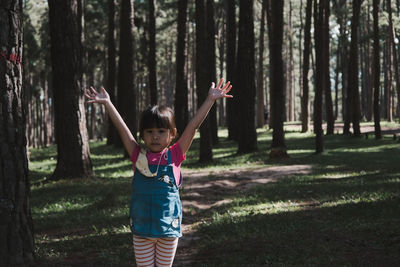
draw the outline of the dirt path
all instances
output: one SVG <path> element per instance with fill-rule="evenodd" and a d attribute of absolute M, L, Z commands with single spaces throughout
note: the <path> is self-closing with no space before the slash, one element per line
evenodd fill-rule
<path fill-rule="evenodd" d="M 183 237 L 180 239 L 177 254 L 175 259 L 174 266 L 189 266 L 196 253 L 193 243 L 200 238 L 194 229 L 198 221 L 196 214 L 200 211 L 209 209 L 231 202 L 230 197 L 240 191 L 247 190 L 257 185 L 274 182 L 281 178 L 292 175 L 309 173 L 311 170 L 311 165 L 293 165 L 289 166 L 282 166 L 272 167 L 254 168 L 235 170 L 228 170 L 209 172 L 211 171 L 183 171 L 184 180 L 181 192 L 182 203 L 184 212 L 183 231 Z"/>

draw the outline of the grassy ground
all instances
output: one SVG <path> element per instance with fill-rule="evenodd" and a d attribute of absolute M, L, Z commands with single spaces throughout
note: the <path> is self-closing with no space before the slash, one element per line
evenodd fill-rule
<path fill-rule="evenodd" d="M 314 155 L 314 138 L 312 134 L 301 134 L 288 126 L 286 137 L 289 159 L 278 161 L 268 161 L 267 153 L 272 133 L 259 129 L 259 152 L 237 156 L 235 144 L 222 137 L 218 146 L 214 150 L 214 163 L 200 166 L 197 162 L 198 140 L 194 142 L 183 170 L 222 172 L 227 169 L 263 168 L 270 166 L 286 166 L 311 165 L 311 172 L 293 175 L 246 190 L 236 190 L 226 196 L 231 202 L 220 206 L 200 211 L 194 215 L 190 213 L 184 214 L 184 223 L 195 219 L 198 223 L 194 231 L 198 239 L 191 243 L 190 266 L 400 266 L 400 144 L 390 136 L 378 141 L 369 139 L 338 135 L 324 137 L 325 151 L 322 155 Z M 123 160 L 118 149 L 107 147 L 104 142 L 90 143 L 96 179 L 49 182 L 42 183 L 52 172 L 55 166 L 56 151 L 54 147 L 32 150 L 30 167 L 32 184 L 31 203 L 36 235 L 38 266 L 132 266 L 135 260 L 131 249 L 127 215 L 132 172 L 129 160 Z M 182 195 L 183 202 L 189 198 L 186 188 Z M 226 136 L 226 131 L 222 130 L 220 136 Z M 219 178 L 210 174 L 210 180 Z"/>

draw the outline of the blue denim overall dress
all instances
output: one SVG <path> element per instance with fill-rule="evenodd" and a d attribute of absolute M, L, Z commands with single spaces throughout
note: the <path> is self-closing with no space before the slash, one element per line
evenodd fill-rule
<path fill-rule="evenodd" d="M 130 207 L 131 230 L 133 234 L 138 236 L 159 238 L 164 237 L 181 237 L 182 206 L 179 195 L 179 190 L 177 186 L 173 171 L 173 167 L 171 163 L 171 153 L 167 149 L 168 165 L 160 165 L 156 176 L 151 178 L 144 176 L 137 170 L 135 171 L 132 183 L 132 193 Z M 157 165 L 149 165 L 150 171 L 155 172 L 157 169 Z"/>

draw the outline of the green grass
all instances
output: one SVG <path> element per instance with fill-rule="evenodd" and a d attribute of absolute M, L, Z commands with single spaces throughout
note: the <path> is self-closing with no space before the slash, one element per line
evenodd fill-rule
<path fill-rule="evenodd" d="M 213 150 L 214 162 L 206 164 L 198 164 L 198 138 L 193 145 L 182 168 L 192 170 L 223 171 L 227 169 L 240 169 L 301 164 L 312 166 L 310 173 L 294 175 L 281 179 L 276 182 L 258 186 L 246 191 L 239 191 L 226 197 L 232 199 L 230 203 L 197 213 L 194 218 L 199 222 L 196 229 L 199 239 L 193 244 L 197 252 L 192 256 L 193 266 L 399 266 L 400 259 L 400 144 L 389 136 L 381 140 L 367 139 L 340 135 L 324 136 L 325 152 L 319 155 L 314 155 L 314 135 L 288 131 L 285 136 L 290 158 L 283 160 L 268 160 L 268 150 L 271 140 L 271 131 L 258 130 L 259 150 L 253 153 L 237 155 L 235 142 L 226 140 L 227 130 L 220 130 L 220 144 Z M 106 146 L 104 142 L 91 143 L 92 159 L 96 178 L 45 182 L 54 169 L 56 158 L 55 147 L 31 150 L 30 175 L 32 183 L 31 199 L 32 215 L 34 219 L 37 255 L 41 266 L 73 265 L 84 266 L 132 266 L 134 262 L 127 216 L 132 171 L 129 160 L 122 159 L 120 150 Z M 192 215 L 184 213 L 184 220 Z M 210 179 L 216 179 L 215 175 L 210 175 Z M 186 190 L 181 197 L 185 200 Z"/>

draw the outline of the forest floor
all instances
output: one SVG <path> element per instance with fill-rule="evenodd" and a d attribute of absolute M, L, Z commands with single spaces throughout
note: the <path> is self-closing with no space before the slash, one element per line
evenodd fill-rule
<path fill-rule="evenodd" d="M 182 195 L 181 197 L 184 214 L 183 229 L 183 235 L 180 239 L 176 256 L 173 266 L 189 266 L 196 257 L 197 251 L 193 243 L 201 238 L 196 230 L 196 226 L 201 218 L 197 214 L 231 202 L 234 195 L 241 193 L 261 184 L 270 183 L 289 176 L 309 173 L 311 169 L 311 165 L 293 165 L 289 166 L 281 166 L 243 169 L 235 169 L 219 171 L 184 171 L 182 174 L 184 178 L 184 182 L 181 189 Z M 200 263 L 202 259 L 197 259 Z"/>
<path fill-rule="evenodd" d="M 257 152 L 241 155 L 236 153 L 236 143 L 221 138 L 221 143 L 213 150 L 214 160 L 210 166 L 197 163 L 199 141 L 195 140 L 182 170 L 184 180 L 180 191 L 183 208 L 183 235 L 179 242 L 174 266 L 398 266 L 400 261 L 400 188 L 399 141 L 387 136 L 380 140 L 334 135 L 324 137 L 325 153 L 314 155 L 314 134 L 301 134 L 299 124 L 285 124 L 287 146 L 290 158 L 282 160 L 268 160 L 267 153 L 271 138 L 271 131 L 258 130 L 259 148 Z M 106 146 L 104 142 L 90 144 L 96 178 L 83 180 L 65 180 L 41 183 L 54 170 L 56 154 L 55 147 L 32 150 L 30 173 L 33 182 L 31 202 L 35 231 L 37 261 L 34 266 L 133 266 L 135 261 L 130 243 L 131 238 L 126 217 L 128 206 L 132 171 L 129 161 L 120 159 L 120 150 Z M 381 130 L 397 132 L 400 128 L 398 124 L 384 124 Z M 373 131 L 373 124 L 362 124 L 362 133 Z"/>

